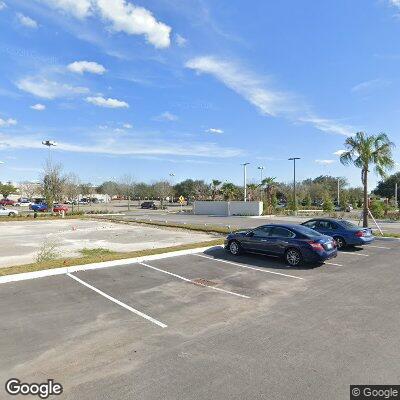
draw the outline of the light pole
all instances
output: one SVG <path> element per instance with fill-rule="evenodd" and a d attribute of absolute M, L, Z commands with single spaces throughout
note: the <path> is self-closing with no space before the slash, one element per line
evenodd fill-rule
<path fill-rule="evenodd" d="M 398 205 L 398 184 L 396 181 L 395 186 L 395 205 L 397 211 Z"/>
<path fill-rule="evenodd" d="M 175 177 L 175 175 L 172 171 L 170 174 L 169 172 L 169 175 L 171 179 L 172 185 L 173 183 L 173 177 Z M 174 203 L 174 195 L 172 191 L 172 203 Z"/>
<path fill-rule="evenodd" d="M 340 178 L 338 178 L 337 181 L 337 203 L 338 203 L 337 205 L 339 208 L 340 204 Z"/>
<path fill-rule="evenodd" d="M 49 155 L 49 162 L 51 162 L 51 153 L 50 151 L 51 147 L 54 147 L 58 144 L 54 141 L 48 140 L 44 140 L 43 142 L 42 140 L 42 145 L 46 146 L 47 148 L 48 146 L 49 153 L 48 151 Z"/>
<path fill-rule="evenodd" d="M 257 166 L 258 170 L 260 170 L 260 199 L 262 202 L 263 187 L 262 189 L 263 175 L 264 166 Z"/>
<path fill-rule="evenodd" d="M 2 161 L 0 161 L 0 165 L 4 164 L 4 162 Z M 1 179 L 0 181 L 1 183 Z"/>
<path fill-rule="evenodd" d="M 295 213 L 297 209 L 296 188 L 296 160 L 300 160 L 300 158 L 298 157 L 292 157 L 287 160 L 292 161 L 293 161 L 293 203 Z"/>
<path fill-rule="evenodd" d="M 243 166 L 244 170 L 244 202 L 248 201 L 247 200 L 247 172 L 246 168 L 250 163 L 249 162 L 241 164 Z"/>

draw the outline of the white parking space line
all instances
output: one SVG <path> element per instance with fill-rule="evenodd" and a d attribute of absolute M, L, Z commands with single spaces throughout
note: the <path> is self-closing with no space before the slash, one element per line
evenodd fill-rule
<path fill-rule="evenodd" d="M 244 295 L 240 294 L 230 291 L 215 287 L 200 283 L 195 281 L 176 274 L 172 273 L 168 271 L 157 268 L 152 266 L 145 263 L 140 262 L 139 264 L 146 267 L 150 268 L 159 272 L 161 272 L 177 278 L 193 284 L 199 286 L 207 287 L 208 288 L 221 292 L 237 296 L 242 298 L 246 298 L 248 299 L 251 297 Z"/>
<path fill-rule="evenodd" d="M 135 309 L 116 299 L 100 290 L 89 284 L 77 277 L 69 273 L 66 274 L 66 275 L 83 285 L 101 295 L 111 301 L 122 307 L 143 318 L 161 327 L 166 329 L 167 325 L 157 320 L 142 312 Z"/>
<path fill-rule="evenodd" d="M 324 262 L 324 264 L 335 266 L 344 267 L 342 266 L 344 265 L 335 263 L 329 262 Z"/>
<path fill-rule="evenodd" d="M 201 254 L 192 254 L 195 256 L 206 258 L 211 260 L 225 263 L 237 266 L 244 268 L 272 274 L 279 275 L 296 279 L 303 280 L 305 279 L 303 278 L 291 275 L 285 274 L 267 270 L 262 268 L 258 268 L 245 265 L 238 263 L 220 259 L 214 258 Z"/>
<path fill-rule="evenodd" d="M 367 246 L 369 247 L 381 249 L 384 249 L 391 250 L 391 248 L 382 246 L 370 245 Z"/>
<path fill-rule="evenodd" d="M 342 252 L 344 251 L 340 252 L 340 254 L 348 255 L 359 256 L 364 257 L 368 257 L 370 256 L 366 254 L 362 254 L 350 252 Z"/>

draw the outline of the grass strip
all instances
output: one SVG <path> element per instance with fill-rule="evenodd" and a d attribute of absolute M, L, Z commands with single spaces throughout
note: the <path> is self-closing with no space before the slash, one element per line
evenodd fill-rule
<path fill-rule="evenodd" d="M 215 239 L 208 241 L 200 242 L 153 249 L 140 250 L 129 252 L 119 252 L 107 251 L 107 249 L 84 249 L 81 251 L 82 257 L 72 258 L 63 258 L 36 263 L 27 264 L 9 267 L 0 268 L 0 276 L 51 269 L 78 265 L 82 265 L 101 262 L 119 260 L 130 258 L 140 257 L 153 255 L 172 252 L 182 250 L 187 250 L 202 247 L 215 246 L 223 244 L 223 239 Z"/>
<path fill-rule="evenodd" d="M 207 233 L 228 234 L 240 230 L 244 230 L 237 227 L 232 227 L 215 225 L 201 224 L 176 223 L 169 221 L 165 222 L 157 220 L 151 220 L 153 221 L 139 219 L 131 220 L 125 220 L 117 219 L 117 217 L 101 217 L 93 218 L 92 219 L 102 220 L 106 220 L 112 222 L 126 224 L 140 224 L 154 226 L 187 230 Z"/>

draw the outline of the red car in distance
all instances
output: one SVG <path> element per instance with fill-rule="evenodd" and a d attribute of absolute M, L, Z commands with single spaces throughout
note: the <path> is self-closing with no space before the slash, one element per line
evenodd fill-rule
<path fill-rule="evenodd" d="M 0 205 L 5 206 L 14 206 L 16 202 L 14 200 L 6 199 L 8 198 L 4 198 L 0 200 Z"/>
<path fill-rule="evenodd" d="M 53 207 L 53 212 L 62 212 L 66 213 L 70 210 L 69 209 L 67 206 L 59 204 L 55 204 Z"/>

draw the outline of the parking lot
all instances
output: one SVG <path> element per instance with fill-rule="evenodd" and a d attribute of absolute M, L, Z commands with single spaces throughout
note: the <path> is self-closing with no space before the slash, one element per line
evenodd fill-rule
<path fill-rule="evenodd" d="M 400 240 L 376 240 L 373 246 L 342 251 L 337 258 L 314 268 L 289 268 L 279 259 L 256 255 L 231 256 L 221 248 L 214 248 L 202 253 L 167 258 L 128 265 L 73 273 L 0 285 L 2 357 L 0 363 L 0 375 L 3 383 L 12 376 L 28 382 L 40 382 L 53 378 L 64 386 L 63 399 L 320 399 L 349 399 L 349 384 L 397 384 L 400 373 L 397 350 L 400 346 L 400 301 L 398 261 L 400 254 Z"/>

